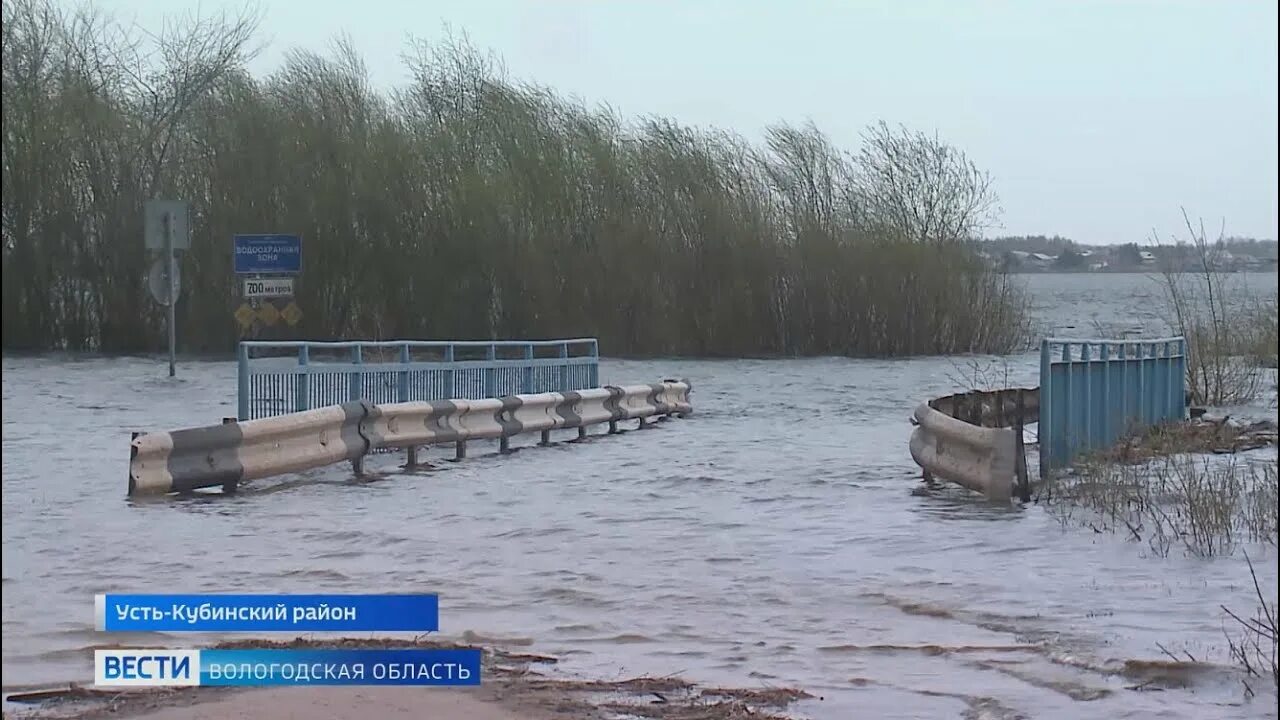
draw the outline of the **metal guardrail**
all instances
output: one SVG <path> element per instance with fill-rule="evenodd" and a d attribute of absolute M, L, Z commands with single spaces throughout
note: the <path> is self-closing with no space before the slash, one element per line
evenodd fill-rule
<path fill-rule="evenodd" d="M 363 459 L 373 451 L 408 449 L 408 466 L 417 465 L 418 447 L 455 443 L 457 459 L 465 458 L 467 441 L 497 439 L 501 451 L 509 450 L 509 437 L 540 431 L 542 445 L 550 444 L 552 431 L 576 429 L 579 438 L 585 437 L 590 426 L 607 423 L 610 433 L 618 432 L 617 422 L 635 418 L 643 429 L 649 420 L 692 413 L 689 382 L 668 380 L 660 383 L 469 400 L 459 399 L 374 405 L 364 400 L 275 417 L 164 432 L 137 434 L 131 439 L 129 495 L 157 495 L 216 487 L 233 493 L 242 482 L 326 466 L 350 460 L 357 475 L 363 472 Z"/>
<path fill-rule="evenodd" d="M 1031 500 L 1023 442 L 1024 425 L 1038 422 L 1039 408 L 1039 388 L 1014 388 L 997 391 L 972 391 L 938 398 L 919 405 L 913 415 L 914 430 L 909 445 L 911 456 L 924 472 L 925 479 L 930 482 L 936 477 L 984 494 L 992 501 L 1007 502 L 1016 488 L 1023 503 Z"/>
<path fill-rule="evenodd" d="M 1184 419 L 1186 412 L 1186 341 L 1181 336 L 1146 340 L 1069 339 L 1047 338 L 1041 343 L 1040 442 L 1040 473 L 1043 478 L 1052 470 L 1066 466 L 1082 453 L 1110 446 L 1126 434 L 1163 422 Z"/>
<path fill-rule="evenodd" d="M 510 395 L 579 390 L 598 387 L 599 342 L 593 338 L 538 341 L 358 341 L 336 342 L 281 341 L 241 341 L 238 350 L 237 415 L 241 421 L 304 411 L 354 401 L 366 401 L 374 404 L 452 399 L 483 399 Z"/>

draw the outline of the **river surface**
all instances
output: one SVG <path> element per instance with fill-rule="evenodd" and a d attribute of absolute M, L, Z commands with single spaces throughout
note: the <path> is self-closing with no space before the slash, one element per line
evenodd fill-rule
<path fill-rule="evenodd" d="M 444 447 L 428 453 L 437 469 L 412 473 L 397 470 L 398 456 L 378 456 L 370 464 L 384 479 L 352 483 L 346 465 L 252 484 L 239 496 L 141 502 L 126 501 L 129 432 L 209 424 L 234 413 L 235 363 L 183 361 L 172 380 L 162 359 L 5 358 L 3 365 L 3 682 L 6 689 L 92 679 L 91 646 L 111 643 L 200 643 L 200 638 L 108 637 L 93 630 L 93 594 L 108 592 L 439 592 L 444 636 L 530 641 L 532 650 L 562 656 L 560 671 L 607 678 L 671 673 L 718 684 L 797 684 L 822 697 L 793 708 L 811 718 L 1206 718 L 1275 717 L 1275 696 L 1268 690 L 1249 703 L 1228 661 L 1221 604 L 1250 614 L 1256 605 L 1244 558 L 1152 557 L 1145 545 L 1063 524 L 1038 505 L 999 509 L 960 489 L 915 496 L 920 476 L 907 451 L 910 412 L 920 401 L 961 389 L 975 373 L 998 373 L 1017 386 L 1037 384 L 1037 358 L 926 358 L 886 361 L 823 358 L 779 361 L 603 361 L 600 380 L 616 385 L 685 376 L 693 382 L 695 415 L 647 430 L 542 448 L 521 437 L 508 457 L 478 446 L 464 463 L 447 462 Z M 1164 333 L 1155 308 L 1160 289 L 1151 277 L 1124 275 L 1027 275 L 1037 322 L 1057 335 L 1091 336 L 1095 327 Z M 1276 588 L 1275 547 L 1249 548 L 1265 587 Z M 1160 646 L 1204 660 L 1202 665 L 1167 663 Z M 1247 278 L 1274 296 L 1276 277 Z"/>

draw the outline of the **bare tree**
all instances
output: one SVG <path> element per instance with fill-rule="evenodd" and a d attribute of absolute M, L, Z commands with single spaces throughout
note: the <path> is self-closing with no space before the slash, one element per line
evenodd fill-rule
<path fill-rule="evenodd" d="M 147 195 L 155 195 L 162 192 L 166 164 L 182 119 L 196 101 L 210 91 L 216 82 L 251 59 L 261 48 L 249 45 L 261 19 L 261 11 L 250 5 L 246 5 L 235 14 L 226 11 L 210 16 L 191 14 L 181 18 L 166 18 L 159 33 L 143 32 L 150 43 L 129 43 L 120 48 L 121 66 L 132 82 L 131 95 L 138 107 L 143 129 L 140 146 L 136 150 L 147 160 Z"/>
<path fill-rule="evenodd" d="M 917 242 L 936 243 L 966 240 L 976 236 L 997 221 L 1000 211 L 990 175 L 980 169 L 961 151 L 937 138 L 902 127 L 895 129 L 882 121 L 864 131 L 864 144 L 857 158 L 858 169 L 852 188 L 865 222 L 873 227 L 886 228 Z"/>
<path fill-rule="evenodd" d="M 1170 325 L 1187 341 L 1187 381 L 1194 403 L 1221 406 L 1249 400 L 1255 397 L 1261 385 L 1261 377 L 1255 362 L 1244 350 L 1252 345 L 1249 334 L 1257 330 L 1249 317 L 1236 311 L 1230 299 L 1242 291 L 1233 280 L 1235 276 L 1224 268 L 1220 250 L 1225 225 L 1219 230 L 1219 243 L 1210 243 L 1202 220 L 1196 227 L 1183 208 L 1183 222 L 1190 238 L 1189 250 L 1178 254 L 1166 253 L 1161 275 Z M 1185 261 L 1188 251 L 1192 260 L 1189 273 L 1175 261 L 1179 254 Z M 1152 243 L 1161 245 L 1159 235 L 1153 230 Z"/>
<path fill-rule="evenodd" d="M 192 202 L 191 249 L 183 259 L 182 350 L 226 352 L 239 337 L 508 337 L 594 335 L 613 353 L 735 356 L 841 354 L 865 356 L 1011 350 L 1019 340 L 1025 305 L 1015 291 L 960 244 L 928 246 L 860 225 L 853 161 L 812 125 L 774 129 L 759 146 L 726 132 L 689 127 L 665 118 L 624 118 L 608 108 L 589 107 L 539 85 L 511 80 L 498 60 L 460 40 L 409 47 L 410 82 L 390 94 L 373 87 L 356 52 L 341 41 L 327 53 L 290 51 L 280 69 L 260 79 L 248 73 L 252 13 L 182 21 L 153 36 L 87 12 L 83 22 L 52 0 L 5 0 L 3 138 L 3 339 L 5 348 L 134 351 L 159 349 L 163 314 L 146 298 L 140 209 L 147 198 L 170 193 Z M 298 325 L 262 319 L 240 328 L 228 241 L 232 234 L 267 227 L 304 236 L 308 271 L 297 279 Z"/>

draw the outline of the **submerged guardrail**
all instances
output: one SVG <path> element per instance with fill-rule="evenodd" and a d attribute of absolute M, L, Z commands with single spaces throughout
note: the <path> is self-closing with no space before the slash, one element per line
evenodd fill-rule
<path fill-rule="evenodd" d="M 576 428 L 581 438 L 592 425 L 608 423 L 611 434 L 620 420 L 637 419 L 642 427 L 651 419 L 692 413 L 689 382 L 668 380 L 661 383 L 476 399 L 460 399 L 381 404 L 359 401 L 278 416 L 168 432 L 136 434 L 131 441 L 128 495 L 165 494 L 218 486 L 231 493 L 242 482 L 350 461 L 360 474 L 365 456 L 377 450 L 408 449 L 410 465 L 416 464 L 418 447 L 454 442 L 458 459 L 464 458 L 468 440 L 498 439 L 502 450 L 508 450 L 509 438 L 523 433 L 540 432 L 543 445 L 550 442 L 552 430 Z"/>
<path fill-rule="evenodd" d="M 924 471 L 927 481 L 937 477 L 981 493 L 993 501 L 1009 501 L 1016 486 L 1023 501 L 1030 499 L 1023 442 L 1023 425 L 1038 422 L 1040 402 L 1038 388 L 992 391 L 977 391 L 938 398 L 919 405 L 913 415 L 914 430 L 909 445 L 911 456 Z"/>
<path fill-rule="evenodd" d="M 294 341 L 243 341 L 238 345 L 237 414 L 240 421 L 269 417 L 361 400 L 377 404 L 462 398 L 473 399 L 586 389 L 598 386 L 599 348 L 595 338 L 536 341 L 360 341 L 332 342 Z"/>

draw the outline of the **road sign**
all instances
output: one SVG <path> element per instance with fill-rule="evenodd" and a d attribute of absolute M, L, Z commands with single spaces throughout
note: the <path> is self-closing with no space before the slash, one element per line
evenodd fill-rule
<path fill-rule="evenodd" d="M 172 248 L 177 249 L 188 249 L 190 245 L 188 214 L 188 202 L 176 200 L 147 200 L 144 207 L 144 240 L 146 249 L 164 250 L 166 246 L 165 221 L 167 215 L 172 235 Z"/>
<path fill-rule="evenodd" d="M 282 312 L 281 314 L 284 320 L 291 326 L 295 326 L 300 320 L 302 316 L 302 312 L 295 302 L 290 302 Z"/>
<path fill-rule="evenodd" d="M 294 293 L 292 277 L 277 278 L 244 279 L 243 284 L 243 296 L 247 299 L 259 299 L 285 297 L 292 297 Z"/>
<path fill-rule="evenodd" d="M 170 265 L 166 258 L 162 256 L 152 263 L 148 273 L 148 290 L 155 301 L 162 306 L 168 306 L 170 302 L 170 294 L 171 286 L 169 280 L 168 269 Z M 181 275 L 178 266 L 175 262 L 172 266 L 174 271 L 174 279 L 172 285 L 172 290 L 175 295 L 180 291 L 180 281 Z"/>
<path fill-rule="evenodd" d="M 275 324 L 280 318 L 280 314 L 276 307 L 271 302 L 265 302 L 258 311 L 258 317 L 263 324 L 269 327 Z"/>
<path fill-rule="evenodd" d="M 301 271 L 301 237 L 296 235 L 270 235 L 235 235 L 233 244 L 234 270 L 235 274 L 295 274 Z"/>
<path fill-rule="evenodd" d="M 234 314 L 234 317 L 241 326 L 246 329 L 253 323 L 256 318 L 256 314 L 253 308 L 248 303 L 243 303 Z"/>

